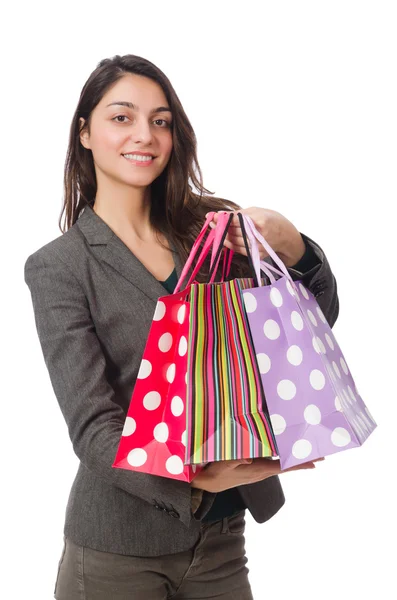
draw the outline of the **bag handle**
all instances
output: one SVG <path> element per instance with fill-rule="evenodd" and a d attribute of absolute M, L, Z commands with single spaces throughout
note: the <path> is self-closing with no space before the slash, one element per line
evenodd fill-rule
<path fill-rule="evenodd" d="M 275 278 L 270 269 L 274 270 L 281 275 L 281 273 L 269 265 L 264 261 L 260 261 L 259 249 L 255 237 L 254 237 L 248 224 L 245 220 L 246 216 L 238 212 L 238 216 L 245 246 L 247 254 L 248 261 L 255 276 L 253 276 L 256 287 L 258 287 L 262 284 L 257 283 L 261 280 L 260 275 L 260 270 L 263 270 L 269 279 L 271 284 L 275 283 Z M 251 246 L 250 250 L 247 239 L 247 235 L 250 240 Z M 251 257 L 251 250 L 254 252 L 254 258 Z M 246 229 L 245 223 L 248 225 Z M 258 269 L 258 262 L 260 267 Z"/>
<path fill-rule="evenodd" d="M 238 217 L 240 222 L 240 226 L 242 231 L 247 254 L 250 255 L 250 253 L 245 233 L 250 238 L 251 246 L 253 253 L 250 264 L 252 264 L 255 272 L 255 282 L 258 287 L 263 286 L 260 277 L 260 270 L 263 269 L 266 273 L 273 284 L 275 281 L 275 277 L 269 272 L 271 270 L 282 276 L 285 275 L 289 280 L 295 289 L 295 285 L 292 278 L 284 264 L 263 237 L 257 230 L 252 220 L 249 216 L 238 212 Z M 259 251 L 256 239 L 260 242 L 269 255 L 280 268 L 281 272 L 264 262 L 259 260 Z"/>
<path fill-rule="evenodd" d="M 233 213 L 229 213 L 226 211 L 221 211 L 215 230 L 218 230 L 217 237 L 217 243 L 214 249 L 215 258 L 212 258 L 211 262 L 212 266 L 210 269 L 209 278 L 209 282 L 213 284 L 222 251 L 224 252 L 224 261 L 221 281 L 224 281 L 225 276 L 227 276 L 230 270 L 231 259 L 234 252 L 224 246 L 224 242 L 231 223 L 233 218 Z"/>
<path fill-rule="evenodd" d="M 216 227 L 211 229 L 206 239 L 197 262 L 186 286 L 186 288 L 193 282 L 203 263 L 211 247 L 213 247 L 211 261 L 210 282 L 214 281 L 221 254 L 223 242 L 226 235 L 225 228 L 229 226 L 229 221 L 226 226 L 227 215 L 226 211 L 222 211 Z M 193 262 L 198 250 L 199 245 L 206 233 L 210 222 L 212 221 L 215 211 L 209 213 L 200 233 L 193 244 L 192 248 L 173 293 L 177 293 L 180 289 Z"/>
<path fill-rule="evenodd" d="M 247 241 L 247 233 L 251 243 L 251 247 L 255 250 L 257 246 L 256 241 L 249 227 L 248 228 L 248 232 L 244 226 L 241 228 L 245 246 L 247 253 L 248 262 L 250 263 L 251 269 L 255 273 L 256 277 L 254 275 L 254 281 L 257 282 L 259 275 L 259 273 L 255 271 L 254 265 L 252 261 L 251 254 Z M 272 271 L 279 276 L 283 276 L 283 273 L 272 265 L 269 264 L 262 259 L 260 262 L 260 270 L 265 272 L 271 283 L 276 282 L 275 278 L 271 272 Z M 229 276 L 234 251 L 228 248 L 225 251 L 225 258 L 222 276 L 222 282 Z M 239 216 L 240 224 L 241 226 L 241 220 Z M 258 260 L 260 257 L 258 253 Z"/>

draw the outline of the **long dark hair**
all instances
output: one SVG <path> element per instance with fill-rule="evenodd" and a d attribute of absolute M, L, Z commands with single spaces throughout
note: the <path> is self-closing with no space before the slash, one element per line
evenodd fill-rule
<path fill-rule="evenodd" d="M 90 133 L 91 113 L 106 92 L 121 78 L 128 72 L 150 78 L 160 85 L 166 97 L 173 114 L 172 132 L 173 140 L 173 149 L 167 166 L 157 179 L 151 183 L 151 193 L 150 224 L 156 232 L 170 236 L 184 263 L 205 220 L 205 214 L 210 211 L 229 210 L 237 210 L 241 208 L 237 203 L 222 198 L 209 196 L 214 193 L 204 187 L 202 175 L 197 157 L 197 142 L 193 128 L 171 83 L 164 73 L 150 61 L 138 56 L 129 54 L 122 56 L 118 55 L 101 60 L 82 88 L 79 101 L 72 120 L 64 172 L 64 201 L 58 225 L 63 233 L 75 223 L 82 209 L 87 205 L 93 206 L 97 189 L 96 175 L 91 150 L 84 148 L 80 141 L 80 116 L 86 120 L 83 125 Z M 235 253 L 232 262 L 231 277 L 250 276 L 246 256 Z M 205 282 L 209 266 L 208 259 L 203 266 L 197 280 Z M 60 220 L 65 212 L 65 217 L 63 227 Z"/>

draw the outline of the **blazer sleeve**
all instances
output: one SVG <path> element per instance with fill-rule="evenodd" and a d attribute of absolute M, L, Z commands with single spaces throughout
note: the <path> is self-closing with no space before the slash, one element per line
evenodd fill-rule
<path fill-rule="evenodd" d="M 31 292 L 34 315 L 38 336 L 54 392 L 66 422 L 75 454 L 86 467 L 111 484 L 151 504 L 162 503 L 177 511 L 181 521 L 188 527 L 192 519 L 199 520 L 191 511 L 195 503 L 190 483 L 112 467 L 125 421 L 125 414 L 117 402 L 116 394 L 105 375 L 106 363 L 90 312 L 87 299 L 81 286 L 69 267 L 59 259 L 37 251 L 26 259 L 24 270 L 25 281 Z M 208 498 L 208 510 L 213 500 Z"/>
<path fill-rule="evenodd" d="M 301 232 L 305 244 L 308 245 L 317 256 L 319 263 L 307 271 L 300 274 L 304 285 L 314 294 L 321 309 L 331 328 L 333 327 L 339 314 L 339 299 L 337 291 L 337 282 L 325 253 L 318 243 Z"/>

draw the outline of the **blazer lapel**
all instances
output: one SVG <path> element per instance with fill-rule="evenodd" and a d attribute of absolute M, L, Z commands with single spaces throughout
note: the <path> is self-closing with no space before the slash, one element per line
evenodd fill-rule
<path fill-rule="evenodd" d="M 158 297 L 169 294 L 164 287 L 132 252 L 99 215 L 93 210 L 91 206 L 86 205 L 79 215 L 76 223 L 88 242 L 92 247 L 97 247 L 101 250 L 97 253 L 101 259 L 115 269 L 124 277 L 145 294 L 157 303 Z M 170 238 L 166 236 L 173 254 L 174 262 L 179 280 L 183 266 L 179 254 Z"/>

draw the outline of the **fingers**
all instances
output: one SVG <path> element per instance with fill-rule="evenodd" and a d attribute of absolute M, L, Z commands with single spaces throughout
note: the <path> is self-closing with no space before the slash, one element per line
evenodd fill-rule
<path fill-rule="evenodd" d="M 252 458 L 245 458 L 241 459 L 231 460 L 225 461 L 227 466 L 232 469 L 237 467 L 238 466 L 243 465 L 252 464 L 253 460 Z"/>
<path fill-rule="evenodd" d="M 314 469 L 315 468 L 315 464 L 312 462 L 306 462 L 308 463 L 304 463 L 297 465 L 281 470 L 280 473 L 296 470 L 310 469 Z"/>
<path fill-rule="evenodd" d="M 280 474 L 289 471 L 296 470 L 309 469 L 313 469 L 317 466 L 314 463 L 324 460 L 324 456 L 313 460 L 290 467 L 285 469 L 281 469 L 280 459 L 260 458 L 254 459 L 254 463 L 259 466 L 264 466 L 264 470 L 269 473 L 274 474 Z"/>
<path fill-rule="evenodd" d="M 224 246 L 230 249 L 239 254 L 247 255 L 246 248 L 239 223 L 235 225 L 230 225 L 227 231 L 226 237 L 224 241 Z M 268 254 L 260 245 L 259 250 L 260 260 L 267 258 Z M 209 223 L 211 228 L 215 228 L 218 220 L 215 220 Z M 250 248 L 252 247 L 248 239 L 248 244 Z"/>
<path fill-rule="evenodd" d="M 293 466 L 283 470 L 280 472 L 284 472 L 292 470 L 307 469 L 312 469 L 316 467 L 315 463 L 320 461 L 324 461 L 326 459 L 323 457 L 308 461 L 308 462 Z"/>

